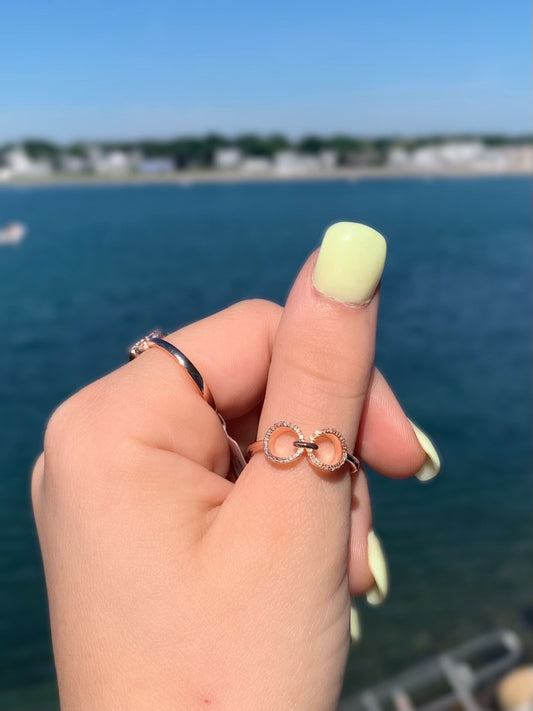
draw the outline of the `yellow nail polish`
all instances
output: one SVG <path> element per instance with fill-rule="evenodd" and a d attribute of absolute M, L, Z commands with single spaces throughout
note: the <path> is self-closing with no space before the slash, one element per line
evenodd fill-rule
<path fill-rule="evenodd" d="M 432 442 L 427 435 L 410 420 L 409 421 L 422 448 L 426 453 L 426 459 L 423 466 L 415 476 L 419 481 L 426 482 L 436 477 L 440 470 L 441 465 L 439 456 Z"/>
<path fill-rule="evenodd" d="M 364 304 L 370 301 L 380 281 L 384 267 L 387 249 L 385 238 L 375 230 L 362 224 L 349 222 L 340 222 L 331 226 L 325 233 L 314 270 L 313 281 L 318 291 L 338 301 L 347 303 Z"/>
<path fill-rule="evenodd" d="M 350 636 L 352 644 L 355 644 L 360 641 L 361 637 L 361 630 L 359 616 L 357 609 L 352 601 L 350 609 Z"/>
<path fill-rule="evenodd" d="M 375 585 L 366 595 L 367 602 L 372 605 L 380 605 L 385 599 L 388 593 L 389 583 L 388 567 L 381 543 L 375 532 L 371 530 L 368 535 L 367 543 L 368 545 L 368 561 L 370 570 L 375 581 Z"/>

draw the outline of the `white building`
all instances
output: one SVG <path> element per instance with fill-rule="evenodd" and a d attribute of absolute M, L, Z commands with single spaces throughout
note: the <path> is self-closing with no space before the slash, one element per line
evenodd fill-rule
<path fill-rule="evenodd" d="M 113 150 L 106 153 L 98 146 L 91 146 L 87 148 L 87 163 L 89 170 L 98 174 L 123 174 L 133 172 L 137 170 L 142 158 L 141 154 L 135 150 L 130 153 L 119 150 Z"/>
<path fill-rule="evenodd" d="M 114 150 L 107 154 L 104 154 L 103 159 L 99 165 L 99 172 L 106 173 L 125 173 L 130 172 L 132 167 L 130 155 L 125 152 L 118 150 Z"/>
<path fill-rule="evenodd" d="M 88 169 L 93 172 L 100 172 L 100 168 L 103 163 L 104 158 L 102 150 L 96 146 L 88 146 L 86 149 L 86 158 Z"/>
<path fill-rule="evenodd" d="M 471 165 L 482 159 L 483 153 L 488 149 L 479 141 L 462 141 L 460 142 L 447 142 L 438 147 L 437 155 L 439 159 L 444 165 L 457 166 L 466 166 Z"/>
<path fill-rule="evenodd" d="M 243 159 L 242 151 L 236 147 L 224 147 L 216 150 L 214 154 L 214 168 L 221 170 L 236 170 L 242 167 Z"/>
<path fill-rule="evenodd" d="M 274 157 L 274 168 L 277 173 L 282 175 L 305 174 L 319 170 L 321 166 L 319 158 L 315 155 L 305 154 L 290 150 L 284 150 L 276 153 Z"/>
<path fill-rule="evenodd" d="M 431 145 L 427 146 L 423 146 L 416 149 L 411 153 L 411 165 L 415 168 L 423 170 L 429 170 L 438 169 L 443 167 L 443 162 L 441 152 L 441 146 L 437 145 Z"/>
<path fill-rule="evenodd" d="M 388 165 L 392 167 L 404 168 L 410 165 L 412 161 L 411 153 L 404 149 L 399 147 L 394 147 L 396 148 L 391 149 L 388 155 Z"/>
<path fill-rule="evenodd" d="M 329 149 L 319 151 L 318 158 L 321 168 L 327 170 L 331 170 L 335 168 L 338 164 L 338 155 L 337 151 Z"/>
<path fill-rule="evenodd" d="M 138 164 L 137 169 L 139 173 L 147 175 L 156 175 L 167 174 L 175 171 L 176 169 L 174 162 L 171 158 L 163 157 L 155 157 L 157 158 L 141 159 Z"/>
<path fill-rule="evenodd" d="M 87 161 L 83 157 L 71 154 L 64 154 L 60 156 L 59 165 L 61 170 L 67 173 L 79 173 L 83 172 L 87 170 Z"/>
<path fill-rule="evenodd" d="M 265 173 L 272 170 L 272 161 L 266 157 L 254 156 L 250 156 L 248 157 L 244 157 L 240 165 L 240 169 L 244 172 L 249 173 Z"/>
<path fill-rule="evenodd" d="M 37 160 L 31 159 L 23 148 L 18 147 L 9 150 L 5 153 L 3 158 L 4 166 L 4 172 L 7 177 L 38 177 L 48 175 L 52 172 L 53 167 L 50 161 L 44 160 Z"/>
<path fill-rule="evenodd" d="M 401 148 L 393 148 L 388 154 L 388 166 L 404 170 L 425 171 L 443 171 L 452 170 L 480 172 L 527 172 L 533 170 L 533 146 L 527 144 L 516 146 L 489 147 L 478 141 L 450 141 L 440 144 L 432 144 L 420 147 L 410 152 Z"/>
<path fill-rule="evenodd" d="M 519 172 L 532 173 L 533 171 L 533 144 L 520 144 L 522 145 L 510 146 L 502 149 L 505 153 L 506 160 L 511 169 Z"/>

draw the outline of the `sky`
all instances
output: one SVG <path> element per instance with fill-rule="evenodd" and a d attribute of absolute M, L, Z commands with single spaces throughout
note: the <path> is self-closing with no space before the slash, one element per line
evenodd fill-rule
<path fill-rule="evenodd" d="M 65 142 L 80 139 L 162 137 L 218 131 L 230 135 L 246 131 L 266 132 L 281 131 L 295 138 L 308 133 L 331 134 L 337 132 L 366 135 L 423 134 L 438 132 L 531 133 L 530 0 L 356 0 L 320 2 L 297 0 L 236 0 L 227 3 L 216 0 L 94 0 L 90 2 L 71 0 L 20 0 L 3 4 L 0 52 L 0 143 L 30 136 Z"/>

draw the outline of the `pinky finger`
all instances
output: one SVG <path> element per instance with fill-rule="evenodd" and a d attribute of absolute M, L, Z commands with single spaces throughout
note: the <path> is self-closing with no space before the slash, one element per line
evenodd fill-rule
<path fill-rule="evenodd" d="M 365 473 L 362 468 L 358 474 L 352 477 L 352 498 L 350 518 L 350 533 L 348 563 L 348 576 L 350 595 L 355 596 L 366 594 L 368 603 L 373 605 L 382 604 L 388 592 L 389 584 L 388 570 L 385 556 L 380 542 L 372 527 L 372 519 L 370 497 Z"/>

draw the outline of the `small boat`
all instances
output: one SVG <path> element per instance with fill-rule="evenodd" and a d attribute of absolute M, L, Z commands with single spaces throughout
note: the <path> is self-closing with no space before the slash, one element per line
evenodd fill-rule
<path fill-rule="evenodd" d="M 6 245 L 10 244 L 14 245 L 19 243 L 23 240 L 27 233 L 27 229 L 26 226 L 18 222 L 12 222 L 0 228 L 0 245 Z"/>

